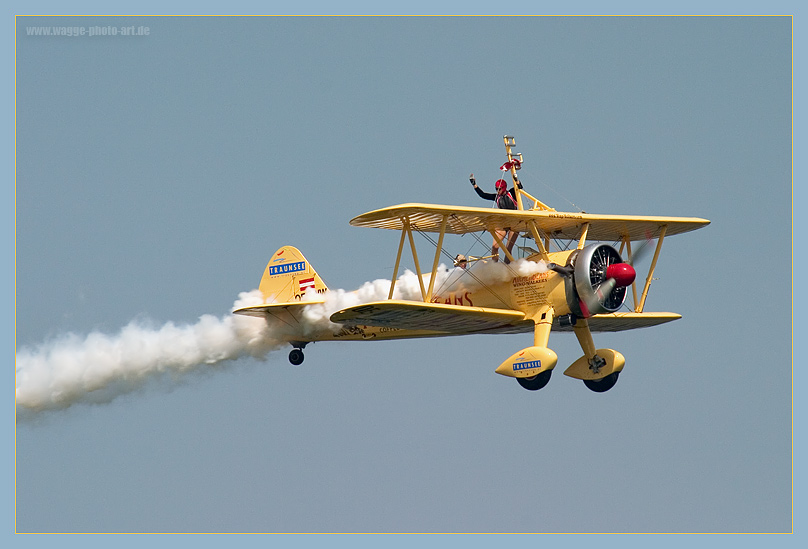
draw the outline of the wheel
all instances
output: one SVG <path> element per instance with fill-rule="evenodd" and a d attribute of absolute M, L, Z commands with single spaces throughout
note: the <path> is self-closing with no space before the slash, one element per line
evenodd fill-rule
<path fill-rule="evenodd" d="M 547 385 L 551 377 L 552 370 L 547 370 L 535 376 L 524 378 L 516 378 L 518 383 L 524 388 L 528 390 L 535 391 L 540 389 Z"/>
<path fill-rule="evenodd" d="M 289 354 L 289 359 L 290 363 L 296 366 L 301 365 L 304 360 L 304 354 L 302 350 L 295 348 Z"/>
<path fill-rule="evenodd" d="M 619 376 L 619 372 L 613 372 L 613 373 L 599 380 L 583 380 L 583 381 L 587 388 L 594 392 L 602 393 L 611 389 L 616 383 Z"/>

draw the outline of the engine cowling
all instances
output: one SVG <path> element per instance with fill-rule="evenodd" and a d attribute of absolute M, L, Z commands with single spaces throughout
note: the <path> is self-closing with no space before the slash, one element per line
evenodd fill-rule
<path fill-rule="evenodd" d="M 611 313 L 618 311 L 625 301 L 627 287 L 633 283 L 636 273 L 631 265 L 623 261 L 618 251 L 609 244 L 594 243 L 570 255 L 569 264 L 572 269 L 572 276 L 566 279 L 567 302 L 572 312 L 579 317 L 587 318 L 596 314 Z"/>

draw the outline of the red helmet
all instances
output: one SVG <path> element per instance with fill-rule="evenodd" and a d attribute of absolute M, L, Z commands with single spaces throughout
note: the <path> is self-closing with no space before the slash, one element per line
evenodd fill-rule
<path fill-rule="evenodd" d="M 507 184 L 504 179 L 500 179 L 495 182 L 495 187 L 498 189 L 507 189 Z"/>

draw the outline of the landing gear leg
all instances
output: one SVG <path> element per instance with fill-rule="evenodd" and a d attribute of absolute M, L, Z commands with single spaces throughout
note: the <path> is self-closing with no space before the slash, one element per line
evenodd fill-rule
<path fill-rule="evenodd" d="M 546 349 L 552 327 L 554 315 L 554 309 L 551 307 L 545 307 L 536 312 L 534 319 L 534 346 Z M 516 378 L 520 386 L 531 391 L 536 391 L 546 386 L 551 377 L 552 369 L 548 369 L 534 376 L 524 378 L 522 377 Z M 515 236 L 508 245 L 511 246 L 515 240 Z M 511 232 L 512 236 L 518 233 Z"/>

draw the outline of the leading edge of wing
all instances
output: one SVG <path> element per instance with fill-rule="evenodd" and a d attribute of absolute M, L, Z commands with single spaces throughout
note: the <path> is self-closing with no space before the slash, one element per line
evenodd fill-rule
<path fill-rule="evenodd" d="M 387 300 L 358 305 L 341 310 L 331 315 L 330 320 L 336 323 L 418 330 L 425 330 L 461 334 L 491 331 L 517 326 L 526 322 L 532 326 L 532 321 L 525 321 L 524 313 L 513 311 L 411 301 Z"/>
<path fill-rule="evenodd" d="M 709 224 L 709 220 L 691 217 L 610 215 L 530 210 L 503 210 L 499 209 L 410 203 L 393 206 L 365 213 L 350 220 L 352 226 L 401 230 L 405 228 L 405 220 L 415 230 L 427 232 L 440 232 L 445 217 L 446 232 L 452 234 L 462 234 L 509 227 L 520 232 L 529 230 L 529 223 L 534 221 L 540 230 L 553 237 L 578 238 L 582 224 L 589 223 L 588 240 L 617 240 L 626 236 L 633 240 L 642 240 L 655 236 L 661 226 L 666 225 L 668 236 L 696 230 Z"/>

